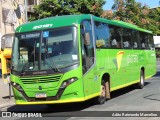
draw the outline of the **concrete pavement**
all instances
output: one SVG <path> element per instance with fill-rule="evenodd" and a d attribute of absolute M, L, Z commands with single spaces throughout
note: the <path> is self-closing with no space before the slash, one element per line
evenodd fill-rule
<path fill-rule="evenodd" d="M 15 104 L 12 89 L 11 92 L 11 98 L 9 98 L 9 85 L 4 83 L 2 79 L 0 77 L 0 108 L 1 108 L 13 105 Z"/>

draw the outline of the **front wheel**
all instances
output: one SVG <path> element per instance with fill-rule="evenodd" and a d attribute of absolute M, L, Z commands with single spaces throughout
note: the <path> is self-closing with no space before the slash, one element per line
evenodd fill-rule
<path fill-rule="evenodd" d="M 106 87 L 105 82 L 106 81 L 102 80 L 101 88 L 101 92 L 100 96 L 98 96 L 95 100 L 96 103 L 99 104 L 104 104 L 106 100 Z"/>

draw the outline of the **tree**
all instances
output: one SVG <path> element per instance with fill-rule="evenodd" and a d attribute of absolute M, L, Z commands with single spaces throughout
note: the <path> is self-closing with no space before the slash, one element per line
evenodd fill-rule
<path fill-rule="evenodd" d="M 154 30 L 156 34 L 160 35 L 160 7 L 156 7 L 158 8 L 151 9 L 149 15 L 151 25 L 151 29 L 153 32 Z"/>
<path fill-rule="evenodd" d="M 119 20 L 131 23 L 136 25 L 142 28 L 153 31 L 156 34 L 160 34 L 160 10 L 159 8 L 155 9 L 151 9 L 147 6 L 135 1 L 136 0 L 114 0 L 114 5 L 112 7 L 113 12 L 114 12 L 112 16 L 114 17 L 110 18 L 106 13 L 106 16 L 103 16 L 106 18 Z"/>
<path fill-rule="evenodd" d="M 102 7 L 105 3 L 105 0 L 41 0 L 41 4 L 38 5 L 34 7 L 34 12 L 36 15 L 30 19 L 34 20 L 44 18 L 52 16 L 68 15 L 73 14 L 93 14 L 97 16 L 99 16 L 101 15 L 103 11 Z"/>

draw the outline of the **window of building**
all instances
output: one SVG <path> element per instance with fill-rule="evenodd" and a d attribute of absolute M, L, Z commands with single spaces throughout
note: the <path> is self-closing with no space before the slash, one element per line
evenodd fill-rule
<path fill-rule="evenodd" d="M 35 5 L 36 4 L 36 0 L 28 0 L 28 5 Z"/>

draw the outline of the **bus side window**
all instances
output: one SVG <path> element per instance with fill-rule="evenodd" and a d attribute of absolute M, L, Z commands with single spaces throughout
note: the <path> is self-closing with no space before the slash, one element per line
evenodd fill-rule
<path fill-rule="evenodd" d="M 129 29 L 124 28 L 123 31 L 123 36 L 122 34 L 123 40 L 123 48 L 126 49 L 131 49 L 132 47 L 132 43 L 131 45 L 132 41 L 132 36 L 131 35 L 132 31 Z"/>
<path fill-rule="evenodd" d="M 154 47 L 153 35 L 152 34 L 148 34 L 148 45 L 151 50 L 154 50 L 155 46 Z"/>
<path fill-rule="evenodd" d="M 109 40 L 109 28 L 107 24 L 99 22 L 96 21 L 95 24 L 95 29 L 96 43 L 96 47 L 99 48 L 109 48 L 110 47 Z"/>
<path fill-rule="evenodd" d="M 115 39 L 113 39 L 111 44 L 113 45 L 111 46 L 117 46 L 117 40 Z"/>
<path fill-rule="evenodd" d="M 135 30 L 132 30 L 131 33 L 132 43 L 133 49 L 140 49 L 141 48 L 141 44 L 139 39 L 140 35 L 139 37 L 139 32 Z"/>
<path fill-rule="evenodd" d="M 140 36 L 141 46 L 142 49 L 149 49 L 148 42 L 148 40 L 147 33 L 140 32 Z"/>
<path fill-rule="evenodd" d="M 116 26 L 109 25 L 110 36 L 111 48 L 115 49 L 119 49 L 122 48 L 122 41 L 121 43 L 122 39 L 119 31 L 122 29 L 121 28 Z"/>
<path fill-rule="evenodd" d="M 133 48 L 138 48 L 137 42 L 134 42 Z"/>

